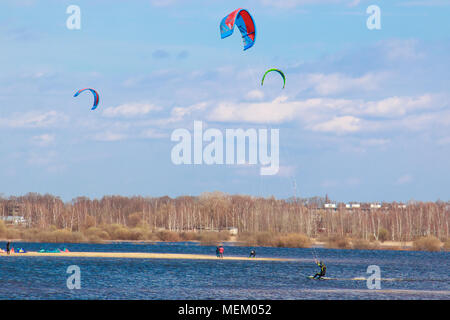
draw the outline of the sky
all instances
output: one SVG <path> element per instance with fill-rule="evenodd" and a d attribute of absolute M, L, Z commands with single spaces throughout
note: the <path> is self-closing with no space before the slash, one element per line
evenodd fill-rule
<path fill-rule="evenodd" d="M 215 191 L 276 198 L 325 196 L 338 201 L 423 201 L 450 200 L 450 74 L 450 0 L 407 1 L 319 0 L 257 0 L 235 1 L 171 0 L 70 0 L 1 0 L 0 5 L 0 149 L 0 192 L 5 196 L 25 194 L 29 192 L 50 193 L 68 201 L 78 196 L 97 198 L 107 195 L 171 196 L 192 195 Z M 192 132 L 195 121 L 203 121 L 204 128 L 229 129 L 280 129 L 280 171 L 274 176 L 260 176 L 260 165 L 175 165 L 171 159 L 171 150 L 177 144 L 170 139 L 174 130 L 184 128 Z M 244 52 L 239 30 L 225 40 L 220 37 L 219 23 L 226 15 L 241 6 L 252 14 L 257 30 L 256 44 Z M 368 30 L 366 9 L 374 3 L 380 7 L 381 29 Z M 81 11 L 81 30 L 70 30 L 66 24 L 69 5 L 78 5 Z M 94 88 L 101 94 L 99 108 L 91 110 L 93 96 L 85 92 L 74 99 L 74 92 L 85 87 Z M 287 78 L 285 90 L 277 74 L 269 74 L 261 87 L 261 77 L 268 68 L 282 69 Z"/>

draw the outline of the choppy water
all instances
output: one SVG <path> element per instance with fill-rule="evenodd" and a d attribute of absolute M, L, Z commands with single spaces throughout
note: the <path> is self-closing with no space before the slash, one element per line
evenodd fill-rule
<path fill-rule="evenodd" d="M 293 262 L 241 261 L 213 260 L 209 261 L 193 260 L 86 258 L 22 257 L 18 256 L 0 257 L 0 299 L 206 299 L 446 299 L 450 299 L 450 253 L 442 252 L 437 253 L 404 251 L 379 251 L 316 249 L 317 256 L 327 264 L 327 276 L 339 279 L 370 276 L 366 273 L 368 265 L 379 265 L 382 278 L 396 279 L 396 281 L 381 281 L 381 290 L 368 290 L 366 281 L 334 280 L 319 281 L 306 278 L 319 270 L 313 263 L 313 253 L 311 249 L 269 248 L 256 248 L 257 257 L 280 257 L 297 259 Z M 29 251 L 66 247 L 73 251 L 180 253 L 206 254 L 215 255 L 215 247 L 186 243 L 141 244 L 127 243 L 103 244 L 68 244 L 14 243 L 15 248 L 22 247 Z M 81 290 L 69 290 L 65 284 L 69 276 L 66 272 L 70 265 L 79 265 L 81 272 Z M 251 247 L 225 246 L 225 255 L 242 256 L 248 257 Z M 6 243 L 0 243 L 0 247 L 4 248 Z"/>

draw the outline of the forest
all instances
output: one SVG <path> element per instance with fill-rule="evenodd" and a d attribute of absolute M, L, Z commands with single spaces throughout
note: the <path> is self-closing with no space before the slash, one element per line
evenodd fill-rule
<path fill-rule="evenodd" d="M 341 202 L 335 209 L 327 209 L 323 207 L 330 199 L 317 197 L 305 199 L 296 198 L 284 199 L 266 198 L 243 195 L 231 195 L 220 192 L 211 192 L 195 196 L 165 197 L 117 196 L 105 196 L 100 199 L 90 199 L 83 196 L 66 203 L 56 196 L 31 193 L 21 196 L 0 197 L 0 216 L 22 216 L 26 221 L 21 225 L 6 228 L 4 223 L 0 230 L 0 238 L 24 238 L 30 240 L 34 238 L 55 236 L 59 233 L 62 237 L 70 235 L 74 240 L 167 240 L 174 239 L 195 240 L 203 237 L 214 239 L 211 234 L 220 234 L 219 240 L 229 240 L 228 231 L 234 228 L 238 233 L 238 239 L 247 239 L 266 238 L 270 235 L 301 235 L 306 238 L 321 239 L 357 239 L 361 241 L 413 241 L 421 237 L 433 237 L 445 242 L 449 237 L 450 203 L 441 201 L 431 202 L 409 201 L 405 206 L 395 203 L 382 203 L 380 208 L 371 209 L 369 204 L 362 203 L 360 208 L 347 209 Z"/>

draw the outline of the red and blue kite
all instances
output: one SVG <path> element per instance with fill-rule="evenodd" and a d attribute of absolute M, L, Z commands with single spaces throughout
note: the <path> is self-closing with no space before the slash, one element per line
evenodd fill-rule
<path fill-rule="evenodd" d="M 223 39 L 233 34 L 234 26 L 237 25 L 242 35 L 243 40 L 244 44 L 244 50 L 251 48 L 254 44 L 256 37 L 256 29 L 254 21 L 252 17 L 248 11 L 244 9 L 240 8 L 223 18 L 220 25 L 221 37 Z"/>
<path fill-rule="evenodd" d="M 84 91 L 89 90 L 94 96 L 94 102 L 93 106 L 91 110 L 93 110 L 97 108 L 99 101 L 99 94 L 93 89 L 89 88 L 85 88 L 80 90 L 75 93 L 74 97 L 76 97 L 81 93 Z"/>

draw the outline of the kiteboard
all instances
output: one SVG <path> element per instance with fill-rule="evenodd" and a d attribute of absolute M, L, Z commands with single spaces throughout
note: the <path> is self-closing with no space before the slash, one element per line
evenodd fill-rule
<path fill-rule="evenodd" d="M 334 278 L 324 277 L 320 277 L 320 278 L 318 277 L 314 278 L 314 276 L 308 276 L 309 279 L 318 280 L 338 280 Z"/>

